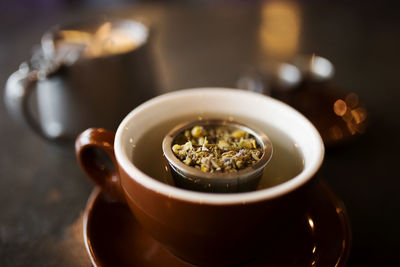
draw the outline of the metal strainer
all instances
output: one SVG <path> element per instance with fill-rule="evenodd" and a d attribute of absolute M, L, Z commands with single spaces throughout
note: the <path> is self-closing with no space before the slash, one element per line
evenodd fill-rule
<path fill-rule="evenodd" d="M 256 189 L 265 167 L 271 158 L 273 152 L 272 143 L 266 135 L 259 131 L 248 127 L 241 123 L 235 121 L 218 119 L 209 119 L 205 120 L 198 120 L 182 123 L 173 128 L 164 138 L 162 145 L 164 155 L 168 161 L 173 178 L 176 186 L 181 188 L 198 191 L 206 192 L 227 193 L 252 191 Z M 187 165 L 177 158 L 173 152 L 172 147 L 180 136 L 187 130 L 192 129 L 194 126 L 213 127 L 223 126 L 233 131 L 240 130 L 250 134 L 256 141 L 262 152 L 261 158 L 252 165 L 234 172 L 204 172 L 199 169 Z"/>

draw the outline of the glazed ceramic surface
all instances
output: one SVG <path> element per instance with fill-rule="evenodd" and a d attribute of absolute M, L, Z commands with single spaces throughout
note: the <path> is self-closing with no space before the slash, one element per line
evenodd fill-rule
<path fill-rule="evenodd" d="M 271 98 L 255 93 L 232 89 L 214 88 L 202 88 L 177 91 L 157 97 L 141 105 L 130 113 L 120 125 L 114 139 L 113 134 L 103 129 L 89 129 L 79 137 L 76 144 L 78 160 L 88 175 L 110 195 L 127 203 L 137 220 L 149 234 L 161 243 L 174 254 L 187 261 L 201 265 L 224 265 L 241 263 L 251 260 L 265 250 L 265 245 L 273 244 L 291 229 L 290 222 L 304 212 L 315 183 L 314 176 L 322 163 L 324 151 L 323 143 L 317 131 L 305 117 L 287 105 Z M 203 114 L 207 111 L 234 117 L 239 116 L 267 123 L 288 135 L 300 150 L 304 160 L 304 169 L 300 174 L 288 181 L 270 188 L 245 193 L 215 194 L 195 192 L 178 188 L 161 182 L 145 174 L 132 163 L 131 158 L 134 143 L 150 129 L 158 123 L 190 113 Z M 103 149 L 113 160 L 119 171 L 98 169 L 91 158 L 85 153 L 92 147 Z M 277 227 L 282 230 L 276 232 Z"/>
<path fill-rule="evenodd" d="M 285 233 L 274 243 L 266 243 L 265 249 L 259 253 L 255 259 L 244 264 L 246 266 L 334 266 L 341 267 L 345 266 L 350 250 L 350 228 L 348 218 L 342 202 L 337 197 L 326 185 L 321 182 L 311 196 L 312 201 L 303 214 L 291 222 L 291 230 Z M 107 197 L 97 188 L 93 192 L 89 199 L 85 212 L 84 223 L 84 238 L 88 254 L 94 266 L 100 267 L 115 266 L 176 266 L 187 267 L 194 266 L 176 257 L 167 250 L 158 242 L 145 232 L 126 206 L 111 200 Z"/>

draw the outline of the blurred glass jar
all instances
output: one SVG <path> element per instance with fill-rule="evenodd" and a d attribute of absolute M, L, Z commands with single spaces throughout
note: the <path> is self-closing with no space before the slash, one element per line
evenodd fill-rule
<path fill-rule="evenodd" d="M 255 70 L 246 73 L 239 78 L 237 85 L 240 88 L 266 94 L 285 102 L 304 114 L 316 127 L 319 131 L 323 139 L 326 146 L 331 148 L 348 142 L 364 133 L 367 125 L 367 112 L 365 107 L 359 100 L 358 94 L 352 93 L 347 93 L 340 89 L 331 82 L 335 72 L 333 64 L 328 59 L 314 55 L 299 55 L 289 62 L 269 62 L 264 64 Z"/>

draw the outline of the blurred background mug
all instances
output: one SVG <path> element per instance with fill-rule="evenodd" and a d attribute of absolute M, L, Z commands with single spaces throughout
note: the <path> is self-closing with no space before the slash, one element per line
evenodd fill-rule
<path fill-rule="evenodd" d="M 149 28 L 142 23 L 132 20 L 117 19 L 108 21 L 93 21 L 66 28 L 55 27 L 43 35 L 40 47 L 34 52 L 30 62 L 21 64 L 20 68 L 10 76 L 6 84 L 5 93 L 5 100 L 8 111 L 18 120 L 26 124 L 42 137 L 54 141 L 73 141 L 79 132 L 86 128 L 100 126 L 115 130 L 122 119 L 130 110 L 142 102 L 156 95 L 157 79 L 153 63 L 152 52 Z"/>

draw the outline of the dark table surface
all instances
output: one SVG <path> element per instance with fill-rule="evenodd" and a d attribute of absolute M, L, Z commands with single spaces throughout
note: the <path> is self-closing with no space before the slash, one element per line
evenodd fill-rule
<path fill-rule="evenodd" d="M 400 26 L 399 5 L 356 2 L 348 3 L 307 1 L 300 5 L 283 4 L 280 8 L 291 14 L 290 19 L 297 20 L 299 29 L 277 27 L 293 46 L 285 48 L 298 53 L 315 53 L 330 59 L 336 67 L 336 73 L 333 82 L 345 91 L 357 93 L 367 107 L 369 125 L 364 135 L 348 145 L 335 149 L 328 149 L 320 175 L 345 203 L 351 222 L 353 240 L 349 266 L 398 266 L 400 245 L 400 177 L 399 173 L 400 125 L 400 77 Z M 273 56 L 263 48 L 260 31 L 265 10 L 271 2 L 246 4 L 239 2 L 221 2 L 210 4 L 206 1 L 192 1 L 190 5 L 143 4 L 103 6 L 94 5 L 95 1 L 80 2 L 55 1 L 50 6 L 43 1 L 10 1 L 8 5 L 3 3 L 0 15 L 0 82 L 3 86 L 8 76 L 17 69 L 19 64 L 30 57 L 32 45 L 39 43 L 41 34 L 52 25 L 66 23 L 95 14 L 116 15 L 126 17 L 144 16 L 152 22 L 156 31 L 156 53 L 162 84 L 160 91 L 165 92 L 177 89 L 206 86 L 235 87 L 238 75 L 247 68 Z M 61 147 L 44 141 L 12 119 L 4 108 L 2 92 L 0 98 L 0 266 L 90 266 L 84 247 L 82 236 L 82 215 L 88 197 L 93 187 L 82 172 L 76 162 L 72 145 Z"/>

